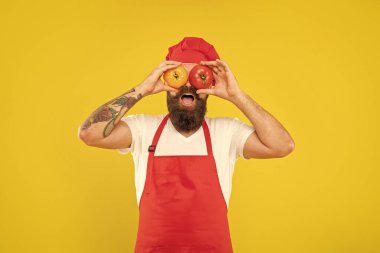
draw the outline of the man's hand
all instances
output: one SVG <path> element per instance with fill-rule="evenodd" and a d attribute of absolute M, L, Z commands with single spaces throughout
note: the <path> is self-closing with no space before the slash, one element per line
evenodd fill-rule
<path fill-rule="evenodd" d="M 240 95 L 241 91 L 238 85 L 238 83 L 230 68 L 227 63 L 217 58 L 216 61 L 201 61 L 200 64 L 210 67 L 213 71 L 216 82 L 214 88 L 205 89 L 201 89 L 197 90 L 197 94 L 207 94 L 214 95 L 232 102 L 236 98 Z"/>
<path fill-rule="evenodd" d="M 143 97 L 144 96 L 150 95 L 158 93 L 162 91 L 167 91 L 176 93 L 179 91 L 178 90 L 167 85 L 162 82 L 160 78 L 164 72 L 170 69 L 178 67 L 183 62 L 173 61 L 164 61 L 154 69 L 139 86 L 139 90 L 143 93 Z"/>

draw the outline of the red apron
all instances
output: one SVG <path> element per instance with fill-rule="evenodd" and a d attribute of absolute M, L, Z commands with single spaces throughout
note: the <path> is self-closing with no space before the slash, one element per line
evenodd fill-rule
<path fill-rule="evenodd" d="M 207 146 L 207 155 L 179 156 L 154 156 L 154 151 L 169 115 L 166 115 L 156 131 L 152 144 L 148 149 L 149 153 L 147 168 L 147 174 L 144 189 L 139 206 L 139 225 L 134 253 L 233 253 L 227 215 L 227 206 L 223 196 L 212 151 L 209 129 L 203 118 L 202 125 Z"/>

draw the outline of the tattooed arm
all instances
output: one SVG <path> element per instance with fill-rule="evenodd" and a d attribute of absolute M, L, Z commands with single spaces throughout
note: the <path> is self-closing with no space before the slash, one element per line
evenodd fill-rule
<path fill-rule="evenodd" d="M 140 87 L 132 88 L 132 89 L 118 97 L 104 104 L 95 110 L 86 121 L 82 124 L 81 129 L 81 135 L 86 135 L 87 132 L 92 134 L 92 138 L 103 138 L 109 136 L 115 126 L 119 122 L 121 118 L 128 110 L 132 108 L 135 103 L 142 98 L 142 93 Z"/>
<path fill-rule="evenodd" d="M 80 139 L 88 145 L 104 148 L 125 148 L 130 146 L 131 140 L 131 133 L 127 124 L 123 121 L 120 120 L 126 112 L 127 112 L 143 97 L 163 91 L 177 92 L 177 90 L 166 85 L 164 85 L 160 79 L 161 75 L 168 69 L 177 67 L 180 63 L 175 61 L 164 61 L 152 71 L 150 75 L 140 84 L 123 94 L 109 101 L 96 109 L 80 127 L 79 134 Z"/>

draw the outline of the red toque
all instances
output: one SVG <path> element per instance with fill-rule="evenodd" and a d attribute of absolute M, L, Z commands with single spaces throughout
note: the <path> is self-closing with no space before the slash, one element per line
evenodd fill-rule
<path fill-rule="evenodd" d="M 168 48 L 168 53 L 165 60 L 170 60 L 177 61 L 185 63 L 195 63 L 199 64 L 200 61 L 215 61 L 216 59 L 220 59 L 216 51 L 213 46 L 201 38 L 193 37 L 184 37 L 179 43 L 172 46 Z"/>

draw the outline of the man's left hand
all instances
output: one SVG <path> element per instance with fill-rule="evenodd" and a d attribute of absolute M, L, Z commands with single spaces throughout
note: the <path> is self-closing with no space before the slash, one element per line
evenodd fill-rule
<path fill-rule="evenodd" d="M 205 94 L 214 95 L 232 102 L 236 98 L 238 97 L 241 92 L 236 79 L 227 63 L 217 58 L 216 61 L 201 61 L 200 64 L 210 67 L 212 70 L 216 81 L 215 86 L 208 89 L 201 89 L 197 90 L 197 94 Z"/>

